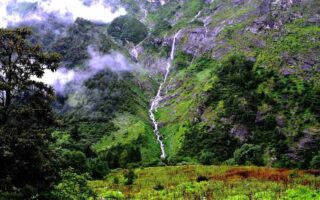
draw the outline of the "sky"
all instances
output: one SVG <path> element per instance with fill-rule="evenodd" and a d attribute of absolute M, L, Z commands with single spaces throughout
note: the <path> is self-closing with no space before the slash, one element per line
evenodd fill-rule
<path fill-rule="evenodd" d="M 3 28 L 7 27 L 9 25 L 13 25 L 20 22 L 32 20 L 39 20 L 37 21 L 45 20 L 48 15 L 53 15 L 67 21 L 73 22 L 76 18 L 80 17 L 91 21 L 102 22 L 106 23 L 110 22 L 115 18 L 122 15 L 126 15 L 126 10 L 123 8 L 116 8 L 102 0 L 0 0 L 0 27 Z"/>
<path fill-rule="evenodd" d="M 46 21 L 48 16 L 54 16 L 61 21 L 72 23 L 79 17 L 96 22 L 108 23 L 117 17 L 126 14 L 126 9 L 109 4 L 107 0 L 0 0 L 0 28 L 14 27 L 20 23 L 25 22 L 32 25 L 32 21 Z M 88 54 L 91 56 L 87 63 L 88 68 L 82 71 L 76 70 L 69 70 L 61 66 L 57 71 L 53 72 L 49 70 L 45 70 L 44 76 L 40 78 L 32 77 L 33 80 L 40 81 L 52 86 L 56 89 L 57 92 L 63 92 L 65 85 L 73 81 L 79 81 L 81 82 L 107 67 L 115 71 L 119 71 L 128 70 L 130 64 L 124 56 L 118 53 L 114 52 L 108 55 L 103 55 L 88 47 Z"/>

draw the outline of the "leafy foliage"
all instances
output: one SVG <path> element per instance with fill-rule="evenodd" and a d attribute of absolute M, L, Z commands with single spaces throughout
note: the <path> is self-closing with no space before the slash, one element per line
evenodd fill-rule
<path fill-rule="evenodd" d="M 17 199 L 28 199 L 34 196 L 39 196 L 43 197 L 47 191 L 52 185 L 57 177 L 57 172 L 55 168 L 54 156 L 48 147 L 51 142 L 51 137 L 49 128 L 55 124 L 55 118 L 51 108 L 51 104 L 54 99 L 54 94 L 53 89 L 42 83 L 30 79 L 33 77 L 42 77 L 45 69 L 56 70 L 59 62 L 59 55 L 43 52 L 40 46 L 30 44 L 27 40 L 31 33 L 29 29 L 21 29 L 6 30 L 0 29 L 0 98 L 0 140 L 1 144 L 0 155 L 0 190 L 8 193 L 10 199 L 10 194 L 17 194 Z"/>
<path fill-rule="evenodd" d="M 63 172 L 62 172 L 61 176 L 62 180 L 58 184 L 54 186 L 54 189 L 52 193 L 53 198 L 59 200 L 83 200 L 94 199 L 95 195 L 93 191 L 91 189 L 87 184 L 87 178 L 83 175 L 79 175 L 72 171 L 73 170 L 68 170 Z"/>
<path fill-rule="evenodd" d="M 243 165 L 258 165 L 258 166 L 263 164 L 263 161 L 261 156 L 262 154 L 262 150 L 260 146 L 256 145 L 249 144 L 245 144 L 240 147 L 242 148 L 237 149 L 234 153 L 234 157 L 236 164 Z"/>
<path fill-rule="evenodd" d="M 121 16 L 113 20 L 109 27 L 108 28 L 108 33 L 112 36 L 120 40 L 124 43 L 127 41 L 134 42 L 132 43 L 137 44 L 140 42 L 147 36 L 148 32 L 148 31 L 145 25 L 143 24 L 138 20 L 132 16 L 127 15 L 125 16 Z"/>
<path fill-rule="evenodd" d="M 320 157 L 319 152 L 317 155 L 312 158 L 310 165 L 311 168 L 316 169 L 320 169 Z"/>
<path fill-rule="evenodd" d="M 234 54 L 226 57 L 219 62 L 213 60 L 207 56 L 203 56 L 194 60 L 192 64 L 185 67 L 174 75 L 181 86 L 177 90 L 179 95 L 175 100 L 171 100 L 170 107 L 174 108 L 187 103 L 188 93 L 181 89 L 186 88 L 192 88 L 196 101 L 191 102 L 193 112 L 189 110 L 187 117 L 177 117 L 184 114 L 178 111 L 174 113 L 177 118 L 170 116 L 173 112 L 163 111 L 169 108 L 161 108 L 159 115 L 159 120 L 170 124 L 160 130 L 166 135 L 171 123 L 185 123 L 183 131 L 174 135 L 183 135 L 183 142 L 176 160 L 188 160 L 188 155 L 195 158 L 204 164 L 209 164 L 223 162 L 230 164 L 253 164 L 260 165 L 267 164 L 279 167 L 297 167 L 304 168 L 311 167 L 311 161 L 317 154 L 319 147 L 315 144 L 319 141 L 318 132 L 318 115 L 316 98 L 318 81 L 313 78 L 305 80 L 295 75 L 281 76 L 275 72 L 265 71 L 254 62 L 249 60 L 244 55 Z M 228 144 L 228 148 L 225 148 L 224 144 Z M 178 61 L 181 55 L 177 57 Z"/>
<path fill-rule="evenodd" d="M 125 179 L 124 175 L 129 171 L 125 169 L 121 170 L 113 170 L 104 180 L 94 181 L 90 181 L 89 184 L 97 193 L 99 197 L 106 197 L 105 193 L 122 194 L 122 198 L 143 199 L 199 199 L 203 198 L 230 199 L 261 199 L 272 200 L 276 198 L 281 200 L 290 199 L 317 199 L 319 195 L 317 184 L 319 184 L 319 177 L 307 174 L 307 172 L 295 170 L 275 169 L 276 168 L 246 166 L 239 167 L 203 165 L 184 165 L 180 166 L 168 166 L 141 168 L 135 169 L 136 178 L 133 185 L 118 184 L 114 185 L 114 177 L 118 177 L 121 183 L 125 183 Z M 289 176 L 295 172 L 296 176 Z M 199 181 L 195 181 L 198 177 Z"/>
<path fill-rule="evenodd" d="M 65 31 L 67 33 L 55 38 L 55 37 L 47 44 L 43 44 L 49 49 L 58 52 L 62 55 L 62 60 L 65 66 L 69 68 L 74 68 L 80 66 L 84 64 L 85 60 L 89 58 L 88 50 L 88 46 L 93 46 L 101 52 L 105 53 L 109 53 L 111 49 L 120 50 L 120 48 L 105 32 L 106 26 L 101 26 L 89 21 L 79 18 L 71 26 L 67 27 Z M 51 37 L 47 36 L 47 40 Z"/>
<path fill-rule="evenodd" d="M 131 169 L 129 169 L 128 172 L 127 171 L 124 175 L 125 180 L 126 178 L 125 184 L 127 185 L 131 185 L 133 184 L 136 177 L 136 176 L 133 170 Z"/>

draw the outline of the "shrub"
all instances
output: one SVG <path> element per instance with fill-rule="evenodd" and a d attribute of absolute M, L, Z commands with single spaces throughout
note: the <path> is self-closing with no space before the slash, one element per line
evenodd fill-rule
<path fill-rule="evenodd" d="M 86 175 L 80 175 L 76 174 L 73 170 L 69 169 L 61 173 L 62 178 L 61 182 L 54 186 L 54 189 L 52 193 L 53 199 L 62 200 L 76 200 L 74 199 L 81 200 L 85 200 L 96 197 L 95 196 L 95 194 L 87 184 L 87 182 Z"/>
<path fill-rule="evenodd" d="M 133 184 L 136 177 L 136 176 L 133 170 L 131 168 L 129 171 L 124 174 L 124 176 L 126 179 L 125 184 L 127 185 L 131 185 Z"/>
<path fill-rule="evenodd" d="M 234 157 L 236 164 L 243 165 L 261 165 L 263 164 L 262 155 L 263 153 L 261 147 L 262 146 L 250 144 L 243 144 L 240 149 L 237 149 L 234 153 Z"/>
<path fill-rule="evenodd" d="M 172 28 L 171 24 L 167 21 L 165 20 L 161 20 L 157 23 L 156 23 L 152 32 L 152 34 L 156 35 L 160 35 L 163 32 L 168 30 Z"/>
<path fill-rule="evenodd" d="M 81 173 L 85 172 L 88 168 L 86 160 L 86 157 L 84 153 L 80 151 L 68 150 L 64 150 L 60 158 L 61 162 L 63 168 L 66 169 L 69 167 L 71 167 L 77 171 L 75 172 Z"/>
<path fill-rule="evenodd" d="M 313 157 L 310 163 L 310 168 L 316 169 L 320 169 L 320 152 L 319 154 Z"/>
<path fill-rule="evenodd" d="M 89 162 L 89 166 L 91 174 L 91 176 L 95 179 L 101 179 L 105 177 L 109 172 L 110 170 L 106 161 L 104 161 L 99 158 L 94 158 L 96 159 L 91 159 Z"/>
<path fill-rule="evenodd" d="M 287 199 L 304 200 L 310 200 L 319 199 L 320 197 L 320 193 L 305 186 L 299 186 L 298 188 L 290 189 L 286 191 L 286 195 Z"/>
<path fill-rule="evenodd" d="M 104 196 L 104 200 L 105 199 L 120 200 L 125 199 L 125 195 L 119 191 L 108 191 L 106 192 L 105 192 L 103 196 Z"/>
<path fill-rule="evenodd" d="M 113 184 L 119 184 L 119 182 L 120 182 L 118 177 L 114 177 L 113 180 Z"/>
<path fill-rule="evenodd" d="M 108 28 L 108 33 L 112 36 L 116 38 L 121 40 L 123 42 L 129 41 L 135 43 L 133 44 L 137 44 L 140 42 L 147 36 L 148 32 L 147 27 L 142 23 L 138 20 L 131 16 L 127 15 L 125 16 L 121 16 L 113 20 L 109 27 Z"/>
<path fill-rule="evenodd" d="M 163 190 L 165 189 L 163 188 L 165 188 L 162 184 L 158 183 L 153 187 L 153 189 L 158 191 Z"/>
<path fill-rule="evenodd" d="M 178 70 L 185 68 L 189 65 L 192 59 L 192 56 L 189 54 L 187 54 L 182 51 L 178 51 L 175 56 L 174 63 L 174 67 Z"/>
<path fill-rule="evenodd" d="M 212 164 L 215 160 L 215 156 L 214 153 L 207 151 L 202 151 L 202 152 L 199 159 L 201 164 L 208 165 Z"/>

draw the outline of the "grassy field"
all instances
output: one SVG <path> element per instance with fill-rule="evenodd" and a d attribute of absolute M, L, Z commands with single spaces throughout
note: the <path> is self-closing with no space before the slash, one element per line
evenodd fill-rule
<path fill-rule="evenodd" d="M 219 199 L 238 200 L 265 199 L 269 200 L 278 199 L 285 200 L 289 199 L 304 200 L 320 200 L 320 170 L 314 170 L 304 171 L 258 167 L 205 166 L 201 165 L 184 165 L 182 166 L 170 166 L 143 168 L 139 168 L 134 170 L 136 177 L 132 185 L 125 185 L 125 180 L 124 175 L 128 170 L 121 169 L 113 171 L 103 180 L 90 181 L 90 185 L 99 196 L 108 199 L 178 199 Z M 208 180 L 199 181 L 199 178 Z"/>

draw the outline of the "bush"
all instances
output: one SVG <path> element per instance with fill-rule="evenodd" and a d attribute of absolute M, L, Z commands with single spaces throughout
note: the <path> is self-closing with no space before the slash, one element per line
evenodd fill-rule
<path fill-rule="evenodd" d="M 298 188 L 290 189 L 286 191 L 286 195 L 287 199 L 302 200 L 310 200 L 319 199 L 320 197 L 320 193 L 315 190 L 313 190 L 305 186 L 299 186 Z"/>
<path fill-rule="evenodd" d="M 215 157 L 214 153 L 206 151 L 203 151 L 201 154 L 199 159 L 201 164 L 208 165 L 213 164 L 214 160 L 215 162 Z"/>
<path fill-rule="evenodd" d="M 249 144 L 243 144 L 240 149 L 237 149 L 234 153 L 234 157 L 236 164 L 243 165 L 263 165 L 262 155 L 263 153 L 261 146 L 257 145 Z"/>
<path fill-rule="evenodd" d="M 221 79 L 222 83 L 237 85 L 241 87 L 245 87 L 242 89 L 247 89 L 249 88 L 245 86 L 249 86 L 251 82 L 255 80 L 254 75 L 252 71 L 254 63 L 254 62 L 247 60 L 245 56 L 241 55 L 235 55 L 228 57 L 223 61 L 221 66 L 217 72 L 218 77 Z"/>
<path fill-rule="evenodd" d="M 109 27 L 108 28 L 108 33 L 112 36 L 120 40 L 125 43 L 127 41 L 134 42 L 132 43 L 137 44 L 143 40 L 148 35 L 148 31 L 146 26 L 138 20 L 131 16 L 127 15 L 125 16 L 121 16 L 113 20 Z"/>
<path fill-rule="evenodd" d="M 61 173 L 62 178 L 61 182 L 54 186 L 54 189 L 52 193 L 53 199 L 62 200 L 87 200 L 95 197 L 95 194 L 87 184 L 87 179 L 86 175 L 80 175 L 76 174 L 73 170 L 69 169 Z"/>
<path fill-rule="evenodd" d="M 188 67 L 192 59 L 192 55 L 184 53 L 183 51 L 178 51 L 175 56 L 174 63 L 174 67 L 178 70 L 180 70 L 184 68 Z"/>
<path fill-rule="evenodd" d="M 171 24 L 167 21 L 165 20 L 161 20 L 157 23 L 156 23 L 152 32 L 152 34 L 156 35 L 160 35 L 163 32 L 168 30 L 172 28 Z"/>
<path fill-rule="evenodd" d="M 163 188 L 165 188 L 162 184 L 158 183 L 153 187 L 153 189 L 158 191 L 163 190 L 165 189 Z"/>
<path fill-rule="evenodd" d="M 118 177 L 114 177 L 113 180 L 113 184 L 117 184 L 116 185 L 120 183 L 118 182 L 120 182 Z"/>
<path fill-rule="evenodd" d="M 131 168 L 129 171 L 124 174 L 124 176 L 126 179 L 125 184 L 127 185 L 131 185 L 133 184 L 136 177 L 136 176 L 133 170 Z"/>
<path fill-rule="evenodd" d="M 315 169 L 320 169 L 320 154 L 319 154 L 315 156 L 314 156 L 311 161 L 310 164 L 310 168 Z"/>
<path fill-rule="evenodd" d="M 110 170 L 106 161 L 104 161 L 99 158 L 94 158 L 89 161 L 89 166 L 92 178 L 97 179 L 101 179 L 105 177 L 109 172 Z"/>
<path fill-rule="evenodd" d="M 108 191 L 102 196 L 104 196 L 104 200 L 105 199 L 120 200 L 125 199 L 125 195 L 122 193 L 118 191 Z"/>
<path fill-rule="evenodd" d="M 86 157 L 84 153 L 80 151 L 68 150 L 64 150 L 60 158 L 61 162 L 63 168 L 66 169 L 70 167 L 74 169 L 78 173 L 82 173 L 86 171 L 87 171 L 88 168 L 86 160 Z"/>
<path fill-rule="evenodd" d="M 232 157 L 235 150 L 238 146 L 238 141 L 229 135 L 228 129 L 219 125 L 212 130 L 209 130 L 205 127 L 201 127 L 193 126 L 189 127 L 185 133 L 185 137 L 182 149 L 180 154 L 187 156 L 192 156 L 197 157 L 200 163 L 207 164 L 211 164 L 214 162 L 220 163 Z"/>

